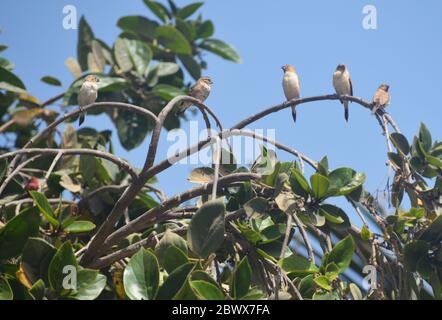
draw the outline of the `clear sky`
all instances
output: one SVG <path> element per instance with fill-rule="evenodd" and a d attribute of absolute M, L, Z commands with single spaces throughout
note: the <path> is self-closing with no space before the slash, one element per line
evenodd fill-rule
<path fill-rule="evenodd" d="M 378 85 L 383 82 L 389 83 L 392 100 L 389 110 L 409 139 L 417 132 L 421 120 L 427 125 L 435 138 L 442 137 L 440 94 L 442 67 L 440 60 L 442 56 L 442 1 L 424 1 L 322 0 L 297 1 L 289 0 L 262 1 L 240 0 L 208 0 L 202 9 L 203 17 L 213 19 L 216 27 L 215 36 L 232 44 L 240 53 L 244 62 L 238 65 L 211 55 L 206 56 L 210 67 L 207 72 L 216 83 L 207 103 L 219 114 L 226 128 L 251 114 L 284 100 L 281 84 L 282 76 L 281 65 L 288 63 L 296 67 L 300 76 L 302 96 L 308 96 L 333 93 L 332 74 L 337 64 L 346 63 L 352 76 L 355 95 L 370 100 Z M 0 43 L 10 46 L 4 55 L 16 64 L 15 73 L 21 77 L 32 94 L 43 100 L 59 93 L 61 89 L 42 84 L 39 80 L 43 75 L 52 75 L 61 79 L 65 89 L 73 79 L 63 63 L 67 57 L 76 55 L 77 31 L 62 28 L 63 7 L 68 4 L 76 5 L 79 16 L 84 13 L 96 36 L 111 44 L 120 32 L 115 23 L 123 15 L 151 15 L 141 0 L 119 1 L 51 0 L 41 1 L 3 0 L 0 15 Z M 294 126 L 288 109 L 261 120 L 249 128 L 276 128 L 276 138 L 317 160 L 328 155 L 331 167 L 349 166 L 368 175 L 366 186 L 371 191 L 385 186 L 387 170 L 385 140 L 375 119 L 369 111 L 355 104 L 350 104 L 350 122 L 345 124 L 342 106 L 336 101 L 326 101 L 299 106 L 298 121 Z M 180 165 L 159 176 L 161 186 L 171 195 L 189 186 L 185 179 L 192 167 Z M 148 144 L 148 139 L 138 149 L 126 153 L 115 139 L 117 153 L 139 166 L 143 163 Z M 370 4 L 377 7 L 377 30 L 365 30 L 362 25 L 364 6 Z M 85 124 L 100 129 L 112 127 L 106 116 L 88 118 Z M 164 159 L 167 148 L 164 134 L 157 160 Z M 279 152 L 282 159 L 291 160 L 289 156 Z M 180 6 L 190 1 L 176 1 Z"/>

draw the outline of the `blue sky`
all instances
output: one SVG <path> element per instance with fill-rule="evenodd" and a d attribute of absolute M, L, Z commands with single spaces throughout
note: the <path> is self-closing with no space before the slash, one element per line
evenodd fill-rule
<path fill-rule="evenodd" d="M 332 74 L 337 64 L 346 63 L 352 76 L 355 95 L 370 100 L 378 85 L 383 82 L 390 84 L 392 100 L 389 110 L 409 139 L 417 132 L 421 120 L 427 125 L 435 138 L 442 137 L 442 111 L 438 97 L 441 88 L 442 26 L 442 2 L 438 1 L 395 1 L 325 1 L 298 1 L 288 0 L 268 1 L 208 0 L 201 10 L 203 16 L 214 21 L 216 28 L 215 36 L 232 44 L 242 56 L 244 62 L 240 65 L 225 61 L 213 55 L 207 55 L 209 68 L 207 72 L 216 82 L 207 103 L 220 115 L 225 127 L 229 127 L 241 119 L 266 107 L 284 101 L 281 85 L 282 73 L 280 66 L 289 62 L 297 68 L 301 81 L 302 96 L 307 96 L 333 93 Z M 77 6 L 78 17 L 84 13 L 96 36 L 111 44 L 120 32 L 115 23 L 120 16 L 137 14 L 152 16 L 141 0 L 119 1 L 51 0 L 41 1 L 3 0 L 0 16 L 0 43 L 10 46 L 3 55 L 16 64 L 15 73 L 21 77 L 32 94 L 43 100 L 61 92 L 61 89 L 42 84 L 39 79 L 45 75 L 52 75 L 60 79 L 66 89 L 73 79 L 63 63 L 67 57 L 76 55 L 77 31 L 62 29 L 63 6 L 70 4 Z M 263 119 L 249 128 L 276 128 L 276 139 L 299 150 L 317 160 L 327 154 L 331 167 L 349 166 L 368 175 L 366 186 L 371 191 L 385 186 L 387 170 L 385 140 L 376 121 L 369 111 L 355 104 L 350 104 L 350 122 L 345 124 L 342 105 L 335 101 L 327 101 L 299 106 L 298 121 L 294 126 L 288 109 Z M 186 177 L 192 167 L 180 165 L 159 176 L 161 186 L 171 195 L 188 188 Z M 141 167 L 148 145 L 148 139 L 138 148 L 128 153 L 124 151 L 115 138 L 118 154 Z M 365 30 L 362 26 L 362 8 L 369 4 L 376 5 L 378 17 L 377 30 Z M 88 118 L 85 124 L 100 129 L 110 128 L 111 124 L 105 116 Z M 164 134 L 157 160 L 164 159 L 168 145 Z M 289 156 L 279 152 L 282 159 L 291 160 Z M 180 6 L 191 2 L 176 1 Z"/>

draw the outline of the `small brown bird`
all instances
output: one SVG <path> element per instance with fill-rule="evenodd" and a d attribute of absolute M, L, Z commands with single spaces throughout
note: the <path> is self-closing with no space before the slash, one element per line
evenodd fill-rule
<path fill-rule="evenodd" d="M 389 105 L 390 101 L 389 89 L 389 85 L 385 84 L 381 84 L 378 88 L 373 98 L 372 105 L 372 114 L 376 114 L 376 113 L 380 108 L 384 108 Z"/>
<path fill-rule="evenodd" d="M 353 96 L 353 88 L 352 83 L 349 72 L 345 65 L 339 64 L 336 69 L 333 75 L 333 85 L 337 94 L 340 95 L 348 95 Z M 349 106 L 349 101 L 345 100 L 339 100 L 344 105 L 345 113 L 345 120 L 348 121 L 349 115 L 348 104 Z"/>
<path fill-rule="evenodd" d="M 196 83 L 190 89 L 188 95 L 197 99 L 203 102 L 207 99 L 211 91 L 211 87 L 213 83 L 210 77 L 204 76 L 200 78 L 199 78 Z M 193 105 L 193 103 L 189 101 L 185 101 L 181 106 L 179 112 L 178 110 L 178 114 L 180 114 L 184 113 L 187 109 Z"/>
<path fill-rule="evenodd" d="M 79 91 L 77 101 L 79 105 L 81 112 L 79 118 L 79 126 L 83 123 L 85 119 L 85 112 L 83 108 L 85 106 L 93 103 L 96 101 L 98 94 L 98 86 L 99 78 L 93 75 L 88 75 L 85 79 Z"/>
<path fill-rule="evenodd" d="M 299 78 L 297 74 L 296 69 L 292 66 L 287 64 L 281 67 L 284 73 L 282 84 L 284 93 L 287 100 L 296 99 L 300 97 L 300 85 Z M 292 117 L 295 123 L 296 121 L 296 107 L 295 105 L 291 107 L 292 109 Z"/>

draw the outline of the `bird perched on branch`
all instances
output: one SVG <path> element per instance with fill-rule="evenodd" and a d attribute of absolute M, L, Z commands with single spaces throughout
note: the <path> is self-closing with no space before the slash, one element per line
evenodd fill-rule
<path fill-rule="evenodd" d="M 337 94 L 340 95 L 346 95 L 353 96 L 353 88 L 351 79 L 347 68 L 344 64 L 339 64 L 336 69 L 333 75 L 333 85 Z M 349 115 L 349 108 L 348 110 L 349 101 L 340 99 L 340 102 L 344 105 L 345 113 L 345 120 L 348 121 Z"/>
<path fill-rule="evenodd" d="M 204 102 L 208 97 L 211 91 L 211 87 L 213 83 L 210 77 L 204 76 L 197 80 L 196 84 L 193 85 L 190 89 L 188 95 L 199 100 L 199 101 Z M 187 109 L 193 105 L 193 103 L 189 101 L 185 101 L 181 106 L 179 112 L 178 110 L 178 114 L 180 114 L 184 113 Z"/>
<path fill-rule="evenodd" d="M 376 114 L 377 111 L 381 108 L 385 108 L 390 103 L 389 86 L 390 85 L 385 84 L 381 84 L 378 88 L 373 98 L 372 105 L 372 114 Z"/>
<path fill-rule="evenodd" d="M 83 123 L 85 119 L 85 112 L 83 108 L 85 106 L 93 103 L 96 101 L 98 93 L 98 86 L 99 78 L 93 75 L 88 75 L 85 79 L 79 91 L 77 101 L 79 105 L 81 112 L 79 118 L 79 126 Z"/>
<path fill-rule="evenodd" d="M 300 85 L 298 76 L 296 71 L 293 66 L 287 64 L 281 67 L 284 73 L 282 84 L 284 93 L 287 100 L 296 99 L 300 97 Z M 296 104 L 291 107 L 292 111 L 292 116 L 295 123 L 296 121 Z"/>

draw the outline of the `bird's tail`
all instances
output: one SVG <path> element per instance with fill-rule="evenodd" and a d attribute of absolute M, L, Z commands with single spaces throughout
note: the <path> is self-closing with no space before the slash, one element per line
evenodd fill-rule
<path fill-rule="evenodd" d="M 291 108 L 292 112 L 292 117 L 294 122 L 296 123 L 296 106 L 292 106 Z"/>
<path fill-rule="evenodd" d="M 80 106 L 79 124 L 79 126 L 81 126 L 85 119 L 85 112 L 82 106 Z"/>
<path fill-rule="evenodd" d="M 349 105 L 348 107 L 349 102 L 348 101 L 344 101 L 343 103 L 345 111 L 345 119 L 348 123 L 349 115 Z"/>

